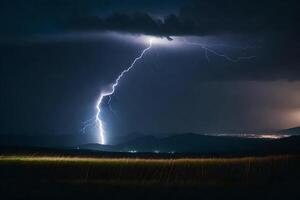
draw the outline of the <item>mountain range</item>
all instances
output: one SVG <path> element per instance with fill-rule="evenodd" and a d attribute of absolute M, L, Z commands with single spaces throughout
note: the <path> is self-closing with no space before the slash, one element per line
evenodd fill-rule
<path fill-rule="evenodd" d="M 230 156 L 245 155 L 284 154 L 296 154 L 300 153 L 300 127 L 293 128 L 279 131 L 273 134 L 286 135 L 290 135 L 290 137 L 281 138 L 281 139 L 257 138 L 249 138 L 226 135 L 227 136 L 220 136 L 204 135 L 192 133 L 173 134 L 163 137 L 147 136 L 139 134 L 133 134 L 119 138 L 120 142 L 112 145 L 104 145 L 93 143 L 88 143 L 91 141 L 82 139 L 83 136 L 72 138 L 72 140 L 62 136 L 41 136 L 37 137 L 31 136 L 11 136 L 5 135 L 0 136 L 0 146 L 46 147 L 55 148 L 74 149 L 102 152 L 125 152 L 134 154 L 135 153 L 146 153 L 190 154 L 197 154 L 211 156 L 226 155 Z M 76 142 L 78 145 L 74 146 L 74 142 Z"/>

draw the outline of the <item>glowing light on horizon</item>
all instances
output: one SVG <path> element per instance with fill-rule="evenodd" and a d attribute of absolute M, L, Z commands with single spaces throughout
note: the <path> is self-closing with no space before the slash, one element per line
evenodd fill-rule
<path fill-rule="evenodd" d="M 266 139 L 280 139 L 288 137 L 290 137 L 290 135 L 282 135 L 268 134 L 263 134 L 261 135 L 257 135 L 256 139 L 257 138 Z"/>
<path fill-rule="evenodd" d="M 212 136 L 229 137 L 233 137 L 248 138 L 265 139 L 270 139 L 272 140 L 286 138 L 291 136 L 292 135 L 284 134 L 269 133 L 261 134 L 251 134 L 243 133 L 239 134 L 231 133 L 233 134 L 227 133 L 229 134 L 223 133 L 219 133 L 221 134 L 206 134 L 204 135 Z"/>

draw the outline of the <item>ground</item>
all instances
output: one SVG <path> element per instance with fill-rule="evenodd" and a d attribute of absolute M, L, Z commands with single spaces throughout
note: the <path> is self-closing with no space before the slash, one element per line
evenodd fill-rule
<path fill-rule="evenodd" d="M 36 155 L 2 155 L 0 159 L 0 168 L 1 190 L 2 196 L 6 199 L 81 199 L 89 198 L 126 199 L 160 199 L 164 197 L 176 199 L 184 199 L 201 197 L 205 199 L 236 198 L 251 199 L 255 198 L 268 199 L 282 198 L 297 199 L 300 195 L 297 188 L 300 178 L 300 156 L 278 156 L 231 158 L 153 158 L 107 158 Z"/>

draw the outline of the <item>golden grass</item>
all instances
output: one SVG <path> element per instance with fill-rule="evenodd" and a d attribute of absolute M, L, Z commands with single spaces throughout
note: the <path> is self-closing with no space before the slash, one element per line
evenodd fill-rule
<path fill-rule="evenodd" d="M 290 159 L 299 159 L 300 156 L 294 156 L 284 155 L 276 156 L 254 157 L 228 158 L 171 158 L 167 159 L 139 158 L 104 158 L 82 157 L 55 156 L 33 156 L 29 155 L 27 156 L 12 155 L 8 156 L 0 156 L 0 163 L 33 163 L 31 164 L 38 163 L 48 163 L 46 164 L 55 163 L 70 163 L 75 164 L 73 163 L 84 164 L 84 163 L 91 164 L 103 164 L 107 163 L 112 164 L 116 163 L 121 164 L 137 164 L 141 163 L 146 164 L 146 163 L 151 164 L 161 164 L 165 163 L 180 164 L 186 163 L 193 164 L 228 164 L 232 163 L 233 164 L 253 162 L 259 162 L 282 161 L 286 161 Z"/>
<path fill-rule="evenodd" d="M 298 172 L 300 165 L 300 156 L 290 156 L 286 155 L 278 156 L 254 157 L 230 158 L 189 158 L 157 159 L 135 158 L 108 158 L 80 157 L 27 155 L 4 155 L 0 157 L 0 178 L 10 180 L 36 180 L 61 181 L 70 183 L 83 182 L 107 184 L 105 183 L 137 185 L 165 184 L 172 185 L 190 185 L 227 184 L 236 184 L 255 183 L 259 184 L 284 180 L 294 180 Z"/>

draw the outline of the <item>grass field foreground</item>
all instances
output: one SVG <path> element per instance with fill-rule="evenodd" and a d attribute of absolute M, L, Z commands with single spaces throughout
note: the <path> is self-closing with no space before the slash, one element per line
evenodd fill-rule
<path fill-rule="evenodd" d="M 189 184 L 193 185 L 222 184 L 260 184 L 282 182 L 297 182 L 299 177 L 300 157 L 296 156 L 280 156 L 258 157 L 232 158 L 189 158 L 167 159 L 118 158 L 99 158 L 77 157 L 43 156 L 0 156 L 0 176 L 1 180 L 14 180 L 23 181 L 27 180 L 40 181 L 46 181 L 87 182 L 97 182 L 103 184 L 115 183 L 124 184 L 154 184 L 185 185 Z"/>

